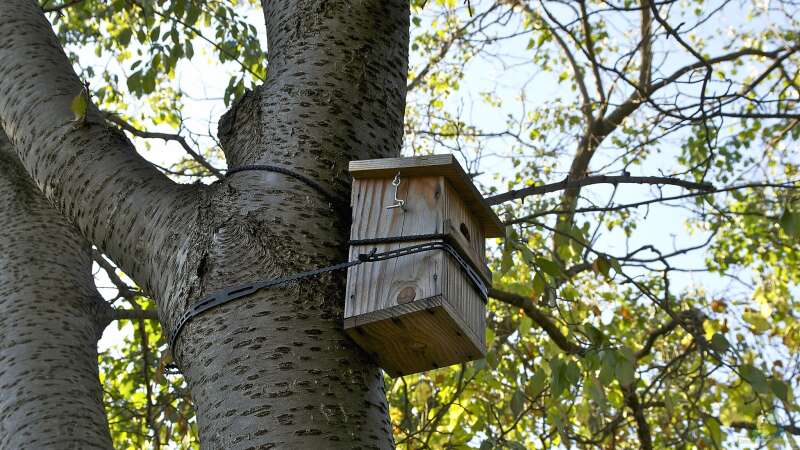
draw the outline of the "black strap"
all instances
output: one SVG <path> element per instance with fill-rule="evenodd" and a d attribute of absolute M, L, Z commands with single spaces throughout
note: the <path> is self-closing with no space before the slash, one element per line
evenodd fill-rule
<path fill-rule="evenodd" d="M 388 243 L 393 243 L 440 239 L 445 239 L 448 235 L 440 233 L 436 233 L 434 234 L 425 234 L 402 236 L 393 237 L 373 238 L 350 240 L 348 245 L 370 245 Z"/>
<path fill-rule="evenodd" d="M 252 294 L 259 290 L 289 284 L 303 279 L 317 276 L 326 273 L 345 269 L 365 263 L 381 261 L 419 253 L 437 250 L 443 250 L 457 262 L 478 292 L 482 301 L 486 304 L 488 297 L 488 288 L 480 276 L 449 242 L 441 241 L 431 242 L 403 247 L 378 253 L 376 247 L 369 253 L 359 254 L 357 259 L 309 271 L 301 272 L 282 277 L 240 285 L 217 291 L 190 306 L 181 316 L 175 329 L 170 338 L 170 349 L 174 352 L 176 343 L 181 331 L 192 318 L 208 310 Z M 376 243 L 434 239 L 441 239 L 444 235 L 419 235 L 389 238 L 379 238 L 372 240 L 363 240 L 351 241 L 351 245 L 357 245 L 365 241 Z"/>
<path fill-rule="evenodd" d="M 302 182 L 326 197 L 330 201 L 335 204 L 349 204 L 340 197 L 332 193 L 319 183 L 313 179 L 304 175 L 289 169 L 282 167 L 270 165 L 246 165 L 227 170 L 225 175 L 229 176 L 236 173 L 247 171 L 266 171 L 284 174 Z"/>

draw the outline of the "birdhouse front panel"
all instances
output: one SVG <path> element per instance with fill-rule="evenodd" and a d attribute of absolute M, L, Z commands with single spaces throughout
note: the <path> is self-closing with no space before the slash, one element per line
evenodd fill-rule
<path fill-rule="evenodd" d="M 486 211 L 476 215 L 474 197 L 471 205 L 464 197 L 480 196 L 450 154 L 433 157 L 404 158 L 352 162 L 350 170 L 354 177 L 352 198 L 351 259 L 371 251 L 382 252 L 430 242 L 446 242 L 455 255 L 443 250 L 433 250 L 351 267 L 348 272 L 345 312 L 345 328 L 350 336 L 367 351 L 393 376 L 418 372 L 478 358 L 484 356 L 485 298 L 474 280 L 478 278 L 483 286 L 490 286 L 492 276 L 485 264 Z M 498 234 L 499 222 L 489 209 L 495 221 L 488 231 Z M 464 192 L 465 179 L 472 191 Z M 453 183 L 454 174 L 461 177 Z"/>

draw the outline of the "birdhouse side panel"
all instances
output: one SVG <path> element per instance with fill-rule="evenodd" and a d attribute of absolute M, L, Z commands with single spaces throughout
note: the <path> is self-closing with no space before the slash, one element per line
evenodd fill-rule
<path fill-rule="evenodd" d="M 443 213 L 446 219 L 449 219 L 455 231 L 459 233 L 468 241 L 470 248 L 464 250 L 471 250 L 477 255 L 482 264 L 486 264 L 485 247 L 485 235 L 478 219 L 475 215 L 467 206 L 463 200 L 460 193 L 454 189 L 452 185 L 446 180 L 444 180 L 442 203 Z"/>
<path fill-rule="evenodd" d="M 345 318 L 357 316 L 435 296 L 442 294 L 443 273 L 446 256 L 440 251 L 433 251 L 404 256 L 383 261 L 369 263 L 350 268 L 348 272 L 346 293 Z M 361 245 L 351 247 L 350 258 L 354 259 L 361 253 L 369 253 L 374 247 L 379 252 L 397 249 L 410 244 L 407 243 L 395 243 L 391 244 Z M 419 241 L 422 243 L 431 241 Z"/>
<path fill-rule="evenodd" d="M 395 204 L 395 188 L 392 184 L 392 179 L 385 178 L 371 179 L 354 179 L 351 202 L 353 214 L 350 239 L 355 240 L 441 233 L 443 218 L 442 209 L 443 193 L 446 181 L 443 177 L 433 176 L 401 178 L 400 184 L 397 188 L 397 198 L 404 200 L 404 208 L 387 209 L 387 206 Z"/>
<path fill-rule="evenodd" d="M 463 268 L 452 258 L 447 257 L 444 266 L 443 297 L 450 305 L 453 312 L 459 316 L 459 321 L 465 327 L 462 331 L 473 343 L 475 347 L 481 350 L 481 354 L 473 357 L 477 358 L 482 356 L 485 352 L 485 305 L 477 289 L 464 272 Z"/>

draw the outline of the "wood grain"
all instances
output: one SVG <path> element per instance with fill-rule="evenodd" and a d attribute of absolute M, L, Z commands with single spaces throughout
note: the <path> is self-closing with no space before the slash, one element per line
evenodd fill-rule
<path fill-rule="evenodd" d="M 505 234 L 503 225 L 472 182 L 471 178 L 465 172 L 453 155 L 447 154 L 400 158 L 389 158 L 369 160 L 351 161 L 349 165 L 349 170 L 354 179 L 368 179 L 391 178 L 400 171 L 402 177 L 433 176 L 444 176 L 452 185 L 461 198 L 479 221 L 486 237 L 501 237 Z"/>
<path fill-rule="evenodd" d="M 348 269 L 344 327 L 357 343 L 374 355 L 381 365 L 392 375 L 413 373 L 482 357 L 484 353 L 485 306 L 479 293 L 457 262 L 443 251 L 433 251 L 360 265 Z M 394 201 L 394 189 L 389 178 L 367 178 L 354 180 L 352 195 L 353 219 L 350 236 L 352 240 L 434 234 L 442 234 L 490 286 L 491 274 L 486 266 L 484 233 L 481 224 L 444 175 L 404 177 L 398 189 L 398 197 L 406 201 L 405 209 L 385 209 Z M 420 241 L 350 246 L 350 259 L 375 248 L 378 252 L 431 241 Z"/>
<path fill-rule="evenodd" d="M 485 347 L 482 339 L 470 332 L 458 312 L 443 296 L 435 296 L 367 314 L 363 316 L 346 319 L 344 325 L 349 336 L 374 357 L 383 368 L 393 377 L 415 373 L 473 360 L 485 356 Z"/>

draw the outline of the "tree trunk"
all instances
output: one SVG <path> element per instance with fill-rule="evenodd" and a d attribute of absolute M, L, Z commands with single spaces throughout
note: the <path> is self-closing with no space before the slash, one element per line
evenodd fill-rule
<path fill-rule="evenodd" d="M 88 237 L 158 301 L 160 318 L 166 330 L 174 330 L 178 318 L 187 306 L 218 289 L 331 264 L 346 258 L 348 175 L 348 160 L 398 155 L 402 140 L 407 64 L 409 11 L 408 0 L 275 0 L 264 3 L 270 58 L 268 82 L 242 98 L 220 122 L 219 133 L 230 168 L 260 163 L 283 167 L 314 179 L 342 202 L 334 202 L 310 186 L 284 174 L 264 171 L 237 172 L 210 186 L 182 186 L 171 183 L 138 155 L 120 132 L 106 126 L 93 107 L 85 125 L 70 123 L 69 103 L 82 88 L 42 14 L 32 0 L 6 0 L 0 4 L 0 121 L 10 136 L 26 168 L 47 195 Z M 343 273 L 304 281 L 300 285 L 263 291 L 198 316 L 184 328 L 173 351 L 189 385 L 196 406 L 201 443 L 204 448 L 393 448 L 387 404 L 380 370 L 342 333 Z"/>
<path fill-rule="evenodd" d="M 108 307 L 95 290 L 92 277 L 90 248 L 74 227 L 66 223 L 41 195 L 19 163 L 4 134 L 0 132 L 0 278 L 0 449 L 72 449 L 77 448 L 112 449 L 112 444 L 102 402 L 102 389 L 98 379 L 97 342 L 108 319 Z"/>

